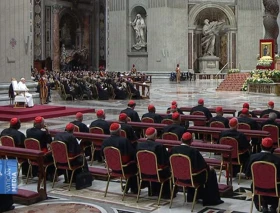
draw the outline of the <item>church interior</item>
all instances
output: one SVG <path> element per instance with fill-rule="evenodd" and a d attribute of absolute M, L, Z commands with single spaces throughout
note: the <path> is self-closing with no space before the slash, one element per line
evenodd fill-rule
<path fill-rule="evenodd" d="M 142 213 L 183 212 L 214 213 L 280 212 L 277 173 L 280 163 L 279 134 L 277 130 L 263 129 L 264 124 L 273 118 L 273 126 L 280 129 L 280 87 L 279 26 L 280 21 L 278 0 L 225 0 L 221 1 L 189 0 L 0 0 L 0 7 L 0 52 L 0 133 L 0 212 L 61 212 Z M 116 137 L 121 138 L 119 143 L 128 142 L 134 157 L 127 162 L 128 148 L 123 152 L 119 147 L 120 158 L 111 152 L 111 163 L 133 165 L 136 169 L 129 181 L 119 174 L 127 172 L 125 166 L 114 170 L 110 166 L 110 158 L 105 155 L 104 141 Z M 162 165 L 158 152 L 152 150 L 155 162 L 148 163 L 146 170 L 152 172 L 155 164 L 158 172 L 142 174 L 136 151 L 147 140 L 161 145 L 166 165 Z M 196 156 L 185 157 L 190 164 L 183 164 L 190 175 L 177 171 L 181 176 L 176 178 L 170 158 L 171 154 L 179 145 L 182 150 L 186 146 L 204 159 L 202 164 Z M 249 146 L 245 150 L 237 149 L 243 144 L 236 140 L 238 145 L 221 143 L 221 133 L 232 130 L 242 133 L 244 142 Z M 258 160 L 270 162 L 271 168 L 264 168 L 254 179 L 251 168 L 252 156 L 265 154 L 273 158 Z M 121 115 L 128 108 L 137 112 L 140 120 L 135 122 L 127 113 L 124 124 L 131 126 L 136 139 L 131 141 L 123 126 Z M 211 117 L 223 116 L 228 123 L 222 127 L 211 125 L 206 112 L 198 110 L 193 113 L 193 107 L 202 105 L 209 110 Z M 31 129 L 43 131 L 43 142 L 37 139 L 40 148 L 26 148 Z M 202 171 L 193 166 L 205 164 L 205 183 L 201 184 L 195 201 L 193 197 L 194 192 L 189 188 L 199 188 L 194 177 Z M 157 122 L 153 118 L 151 123 L 141 122 L 142 115 L 150 112 L 151 106 L 161 119 L 171 123 Z M 170 124 L 180 126 L 189 137 L 173 133 L 164 139 L 163 133 Z M 110 129 L 107 134 L 100 126 L 101 132 L 89 132 L 94 121 L 105 120 Z M 88 180 L 66 171 L 68 167 L 90 176 L 90 185 L 84 186 Z M 9 177 L 7 162 L 13 162 L 19 177 Z M 16 181 L 16 192 L 6 194 L 9 187 L 8 181 Z M 15 134 L 24 134 L 24 139 L 20 139 L 21 146 L 15 144 Z M 77 121 L 84 123 L 88 131 L 83 132 L 79 126 L 72 124 Z M 145 174 L 147 179 L 156 182 L 166 181 L 161 189 L 159 185 L 144 181 Z M 83 165 L 67 163 L 80 156 Z M 58 150 L 56 155 L 54 141 L 62 141 Z M 172 195 L 172 183 L 181 183 Z M 241 164 L 239 158 L 244 153 L 249 155 Z M 266 191 L 251 188 L 258 184 L 264 187 Z M 12 145 L 7 145 L 5 136 L 13 140 Z M 244 123 L 249 129 L 239 127 L 238 123 Z M 168 169 L 169 178 L 161 177 Z M 72 155 L 72 151 L 77 149 L 80 155 Z M 51 170 L 47 165 L 47 159 L 51 159 Z M 254 122 L 257 126 L 251 127 L 247 121 Z M 64 142 L 62 133 L 69 134 Z M 273 110 L 262 116 L 266 109 Z M 56 176 L 53 170 L 60 167 Z M 69 155 L 63 154 L 64 147 Z M 262 195 L 258 201 L 257 192 Z M 188 144 L 184 140 L 194 142 Z M 152 174 L 160 176 L 155 178 Z"/>

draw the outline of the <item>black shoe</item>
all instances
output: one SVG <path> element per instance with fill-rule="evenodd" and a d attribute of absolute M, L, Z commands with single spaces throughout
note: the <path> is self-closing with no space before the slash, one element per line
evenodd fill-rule
<path fill-rule="evenodd" d="M 129 189 L 129 187 L 127 187 L 125 193 L 125 194 L 128 193 Z M 122 191 L 124 191 L 125 187 L 125 185 L 122 185 Z"/>
<path fill-rule="evenodd" d="M 222 200 L 217 200 L 219 201 L 211 202 L 203 202 L 203 206 L 212 206 L 219 205 L 225 202 Z"/>
<path fill-rule="evenodd" d="M 269 208 L 269 212 L 272 213 L 276 213 L 277 211 L 276 212 L 277 206 L 272 206 Z"/>
<path fill-rule="evenodd" d="M 268 208 L 267 207 L 263 207 L 262 210 L 263 213 L 269 213 Z"/>
<path fill-rule="evenodd" d="M 132 194 L 138 194 L 138 189 L 134 189 L 130 188 L 132 189 L 130 190 Z"/>
<path fill-rule="evenodd" d="M 162 195 L 162 198 L 165 199 L 170 199 L 171 197 L 171 195 L 167 194 Z M 174 192 L 173 197 L 174 199 L 176 197 L 177 193 Z"/>

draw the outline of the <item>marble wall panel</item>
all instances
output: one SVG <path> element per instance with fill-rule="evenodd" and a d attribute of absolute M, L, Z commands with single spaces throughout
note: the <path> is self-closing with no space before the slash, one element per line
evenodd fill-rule
<path fill-rule="evenodd" d="M 34 1 L 28 0 L 1 0 L 0 3 L 0 69 L 1 76 L 0 83 L 6 82 L 10 82 L 11 77 L 15 77 L 17 80 L 24 76 L 28 81 L 30 78 L 30 71 L 32 64 L 32 56 L 31 52 L 32 38 L 33 37 L 31 32 L 30 25 L 32 25 L 32 20 L 31 7 Z"/>

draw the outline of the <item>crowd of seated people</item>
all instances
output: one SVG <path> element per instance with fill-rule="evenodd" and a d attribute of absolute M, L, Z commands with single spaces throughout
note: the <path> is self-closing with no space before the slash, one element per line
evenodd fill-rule
<path fill-rule="evenodd" d="M 146 81 L 147 77 L 143 74 L 139 72 L 133 73 L 129 72 L 125 73 L 118 72 L 95 71 L 69 71 L 61 72 L 49 71 L 45 69 L 45 74 L 48 82 L 47 85 L 49 89 L 48 101 L 49 103 L 51 95 L 50 93 L 51 89 L 59 88 L 61 84 L 64 86 L 64 90 L 66 94 L 70 95 L 73 99 L 85 99 L 85 98 L 89 100 L 94 99 L 102 100 L 115 99 L 123 100 L 131 97 L 134 99 L 139 99 L 141 98 L 139 90 L 136 89 L 133 84 L 134 81 Z M 38 81 L 40 77 L 39 73 L 35 68 L 32 72 L 32 78 L 34 81 Z"/>
<path fill-rule="evenodd" d="M 141 122 L 139 115 L 137 112 L 135 101 L 130 100 L 126 109 L 122 110 L 117 118 L 121 122 L 109 124 L 106 119 L 104 110 L 97 110 L 97 119 L 91 123 L 90 127 L 98 127 L 102 129 L 104 133 L 112 135 L 103 144 L 98 156 L 103 157 L 102 150 L 108 146 L 113 146 L 119 149 L 122 157 L 130 157 L 125 160 L 135 160 L 137 151 L 145 150 L 153 152 L 157 158 L 158 162 L 160 168 L 164 168 L 159 175 L 163 178 L 170 176 L 169 157 L 172 154 L 180 154 L 188 157 L 193 160 L 192 165 L 194 171 L 202 169 L 206 169 L 208 173 L 208 179 L 203 178 L 198 180 L 202 183 L 206 183 L 199 193 L 203 201 L 203 205 L 216 205 L 222 203 L 219 195 L 216 174 L 206 163 L 198 151 L 190 147 L 193 137 L 188 131 L 186 127 L 179 122 L 182 115 L 176 110 L 177 104 L 170 107 L 170 114 L 174 124 L 168 124 L 167 128 L 163 128 L 163 132 L 171 132 L 177 135 L 178 140 L 182 142 L 181 147 L 171 149 L 170 154 L 164 145 L 155 141 L 160 136 L 155 128 L 150 127 L 145 131 L 144 135 L 129 126 L 131 124 L 127 121 Z M 191 112 L 201 110 L 208 119 L 207 126 L 213 121 L 218 121 L 225 122 L 225 127 L 229 127 L 221 132 L 220 137 L 217 141 L 219 144 L 223 137 L 231 137 L 236 139 L 242 155 L 240 160 L 244 168 L 241 172 L 246 174 L 250 179 L 251 173 L 249 172 L 252 159 L 254 159 L 251 147 L 253 145 L 243 133 L 239 131 L 238 124 L 245 123 L 252 124 L 252 118 L 250 118 L 248 108 L 241 109 L 240 117 L 232 118 L 227 123 L 223 117 L 223 111 L 222 107 L 217 107 L 217 116 L 213 117 L 204 105 L 204 99 L 199 99 L 198 104 Z M 65 133 L 60 133 L 53 138 L 56 140 L 60 140 L 67 144 L 69 153 L 75 155 L 82 152 L 77 141 L 73 135 L 74 125 L 83 125 L 83 115 L 77 112 L 76 121 L 66 125 Z M 27 131 L 27 137 L 32 137 L 37 138 L 41 143 L 42 151 L 46 151 L 48 144 L 52 142 L 50 138 L 42 117 L 36 117 L 34 121 L 34 127 Z M 17 118 L 13 118 L 10 122 L 10 128 L 2 131 L 1 136 L 8 135 L 14 138 L 17 147 L 23 145 L 17 142 L 18 137 L 24 137 L 18 133 L 20 126 L 20 122 Z M 271 139 L 264 139 L 258 142 L 262 149 L 254 152 L 270 153 L 273 152 Z M 260 125 L 271 124 L 277 124 L 276 120 L 276 114 L 270 111 L 269 118 Z M 171 198 L 170 188 L 168 181 L 163 187 L 163 198 Z M 121 130 L 127 131 L 125 129 L 133 129 L 134 133 L 131 137 L 124 140 L 121 135 Z M 145 113 L 145 118 L 149 117 L 155 119 L 155 105 L 149 105 L 148 108 L 149 113 Z M 149 195 L 159 195 L 159 184 L 153 184 Z M 138 193 L 135 180 L 130 182 L 128 190 L 130 189 L 132 193 Z M 270 212 L 276 212 L 275 207 L 277 203 L 272 204 L 266 200 L 264 209 L 267 210 L 268 205 L 272 205 Z M 240 165 L 233 166 L 233 176 L 237 175 Z M 193 192 L 189 189 L 188 201 L 192 201 L 193 197 Z M 147 138 L 146 142 L 137 142 L 139 137 L 143 137 Z M 76 163 L 81 164 L 85 159 L 78 159 Z M 130 170 L 137 169 L 135 163 Z M 259 126 L 250 125 L 251 127 L 259 129 Z M 270 159 L 262 158 L 263 162 Z M 173 195 L 175 198 L 177 190 L 176 189 Z M 90 131 L 87 127 L 85 132 Z M 102 158 L 98 158 L 95 160 L 102 160 Z M 269 102 L 270 107 L 273 102 Z M 278 161 L 272 161 L 276 164 Z M 44 139 L 40 138 L 44 135 Z M 276 165 L 277 169 L 280 165 Z M 87 169 L 87 164 L 84 169 Z M 213 196 L 214 192 L 215 198 Z"/>

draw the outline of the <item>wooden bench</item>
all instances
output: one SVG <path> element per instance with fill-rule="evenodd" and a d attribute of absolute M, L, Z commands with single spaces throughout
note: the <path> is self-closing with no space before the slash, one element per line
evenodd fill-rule
<path fill-rule="evenodd" d="M 188 131 L 192 133 L 211 134 L 209 135 L 216 134 L 220 134 L 222 131 L 229 130 L 229 128 L 222 128 L 212 127 L 196 126 L 192 126 L 188 128 Z M 270 135 L 271 134 L 267 131 L 257 130 L 252 130 L 238 129 L 238 131 L 243 133 L 247 136 L 249 137 L 260 138 L 269 137 Z"/>
<path fill-rule="evenodd" d="M 189 121 L 205 121 L 207 120 L 205 116 L 201 115 L 181 115 L 181 120 L 182 122 Z M 156 113 L 163 117 L 165 117 L 169 114 L 162 113 Z"/>
<path fill-rule="evenodd" d="M 100 134 L 89 133 L 81 132 L 74 132 L 73 134 L 76 138 L 81 139 L 89 140 L 90 141 L 94 139 L 98 139 L 103 140 L 109 137 L 110 137 L 110 135 Z M 53 137 L 58 133 L 63 132 L 63 130 L 51 129 L 53 130 L 49 130 L 50 135 Z"/>
<path fill-rule="evenodd" d="M 269 118 L 258 118 L 252 117 L 250 118 L 254 120 L 259 124 L 267 120 Z M 280 124 L 280 119 L 276 119 L 275 121 Z M 225 117 L 230 120 L 230 119 L 234 117 Z"/>
<path fill-rule="evenodd" d="M 166 125 L 167 127 L 167 124 L 156 123 L 152 123 L 138 122 L 130 122 L 132 121 L 126 123 L 128 124 L 132 127 L 134 128 L 132 129 L 146 129 L 150 127 L 153 127 L 158 130 L 162 130 Z M 111 125 L 113 123 L 120 123 L 119 121 L 115 120 L 107 120 L 107 122 Z"/>
<path fill-rule="evenodd" d="M 193 143 L 192 141 L 191 147 L 193 147 L 197 149 L 202 152 L 209 152 L 211 153 L 216 152 L 214 153 L 228 154 L 229 156 L 230 161 L 229 165 L 230 171 L 229 170 L 230 175 L 227 176 L 227 184 L 218 184 L 219 190 L 221 196 L 230 196 L 233 194 L 232 181 L 232 165 L 231 158 L 232 146 L 219 144 L 214 144 L 198 142 L 194 141 Z M 206 163 L 211 166 L 221 166 L 221 160 L 217 159 L 209 158 L 205 158 Z"/>
<path fill-rule="evenodd" d="M 197 149 L 201 152 L 205 152 L 214 153 L 212 152 L 218 153 L 225 154 L 229 155 L 229 158 L 230 160 L 231 158 L 232 146 L 219 144 L 213 144 L 194 141 L 193 143 L 192 141 L 191 147 L 193 147 Z M 221 160 L 217 159 L 205 158 L 205 159 L 208 165 L 209 162 L 209 165 L 214 166 L 220 166 L 221 164 Z M 230 175 L 230 181 L 228 176 L 227 178 L 227 185 L 229 185 L 229 181 L 231 186 L 232 184 L 232 175 Z M 231 160 L 230 161 L 230 163 L 229 167 L 232 168 L 231 165 Z M 230 169 L 230 172 L 232 172 L 232 169 Z"/>
<path fill-rule="evenodd" d="M 167 148 L 172 148 L 172 147 L 181 145 L 182 142 L 180 141 L 169 140 L 161 139 L 156 139 L 156 142 L 158 142 L 162 144 Z M 136 141 L 140 142 L 144 142 L 148 139 L 144 138 L 141 138 Z"/>
<path fill-rule="evenodd" d="M 234 109 L 227 109 L 223 108 L 223 113 L 226 114 L 230 114 L 234 116 L 235 116 L 236 110 Z M 180 109 L 184 112 L 190 112 L 193 107 L 180 107 Z M 211 113 L 216 113 L 216 108 L 208 108 Z"/>
<path fill-rule="evenodd" d="M 45 171 L 43 166 L 44 158 L 44 152 L 41 151 L 22 148 L 12 147 L 0 146 L 0 156 L 6 156 L 10 157 L 27 159 L 35 161 L 38 163 L 38 174 L 37 192 L 32 191 L 23 189 L 18 189 L 18 193 L 12 197 L 14 197 L 14 202 L 17 203 L 25 205 L 29 205 L 46 199 L 47 197 L 46 186 L 46 182 Z M 42 184 L 43 188 L 41 186 Z"/>

